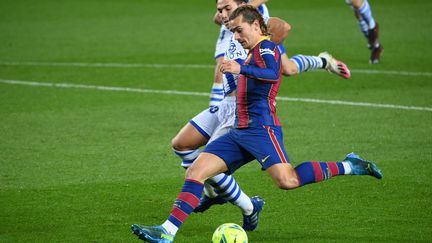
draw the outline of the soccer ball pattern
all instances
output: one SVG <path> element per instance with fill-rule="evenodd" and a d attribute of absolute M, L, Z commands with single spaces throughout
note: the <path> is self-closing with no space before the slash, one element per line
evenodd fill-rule
<path fill-rule="evenodd" d="M 212 242 L 215 243 L 246 243 L 248 242 L 248 238 L 246 233 L 242 227 L 236 224 L 232 223 L 226 223 L 221 225 L 215 230 L 215 231 L 212 238 Z"/>

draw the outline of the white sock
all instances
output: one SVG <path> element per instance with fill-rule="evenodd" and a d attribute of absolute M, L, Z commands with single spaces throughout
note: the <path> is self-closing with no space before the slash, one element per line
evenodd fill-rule
<path fill-rule="evenodd" d="M 293 61 L 294 61 L 298 68 L 298 73 L 306 72 L 309 71 L 317 69 L 321 69 L 325 67 L 323 67 L 323 62 L 321 58 L 317 56 L 310 56 L 300 55 L 296 55 L 289 59 Z"/>
<path fill-rule="evenodd" d="M 344 169 L 345 173 L 343 174 L 347 175 L 352 173 L 351 172 L 352 170 L 349 162 L 342 162 Z"/>
<path fill-rule="evenodd" d="M 193 162 L 199 155 L 201 151 L 198 149 L 192 150 L 178 151 L 174 149 L 173 148 L 174 153 L 182 160 L 181 166 L 185 167 L 186 168 L 190 166 Z"/>
<path fill-rule="evenodd" d="M 374 18 L 373 18 L 371 9 L 369 4 L 367 0 L 364 0 L 363 4 L 362 5 L 358 10 L 359 13 L 363 20 L 364 19 L 366 21 L 369 27 L 369 29 L 371 29 L 375 28 L 376 23 L 375 22 Z"/>
<path fill-rule="evenodd" d="M 162 227 L 166 229 L 166 230 L 169 234 L 174 235 L 176 234 L 179 228 L 172 223 L 168 220 L 166 220 L 162 225 Z"/>
<path fill-rule="evenodd" d="M 222 173 L 208 179 L 209 183 L 214 187 L 219 195 L 226 200 L 239 207 L 244 215 L 250 215 L 253 210 L 253 205 L 249 196 L 245 194 L 237 183 L 232 175 L 227 175 Z"/>

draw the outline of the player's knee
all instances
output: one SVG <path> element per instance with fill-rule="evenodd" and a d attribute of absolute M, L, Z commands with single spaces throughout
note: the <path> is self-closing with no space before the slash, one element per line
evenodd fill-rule
<path fill-rule="evenodd" d="M 364 0 L 351 0 L 351 4 L 354 8 L 359 9 L 363 4 Z"/>
<path fill-rule="evenodd" d="M 177 136 L 171 140 L 171 145 L 174 150 L 179 151 L 183 151 L 195 149 L 185 143 L 185 140 L 181 139 Z"/>
<path fill-rule="evenodd" d="M 200 170 L 193 166 L 192 166 L 188 168 L 187 169 L 185 174 L 185 178 L 191 180 L 200 181 L 198 182 L 203 182 L 208 178 L 204 178 L 203 175 L 203 174 Z"/>
<path fill-rule="evenodd" d="M 287 190 L 294 189 L 298 187 L 299 187 L 300 184 L 297 178 L 280 178 L 275 181 L 277 185 L 280 189 Z"/>
<path fill-rule="evenodd" d="M 292 76 L 297 74 L 298 72 L 298 68 L 296 64 L 291 60 L 285 62 L 282 67 L 283 69 L 283 74 L 286 76 Z"/>

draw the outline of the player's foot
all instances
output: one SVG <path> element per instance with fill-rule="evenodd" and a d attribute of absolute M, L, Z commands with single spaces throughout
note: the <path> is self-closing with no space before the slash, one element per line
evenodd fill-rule
<path fill-rule="evenodd" d="M 383 176 L 383 175 L 380 169 L 372 162 L 364 159 L 354 153 L 349 153 L 344 160 L 344 162 L 348 162 L 350 165 L 352 170 L 352 174 L 357 175 L 370 175 L 375 177 L 380 180 Z"/>
<path fill-rule="evenodd" d="M 384 51 L 384 49 L 382 45 L 377 46 L 379 47 L 373 48 L 372 47 L 371 54 L 370 61 L 369 59 L 370 64 L 378 64 L 380 62 L 380 58 L 382 54 Z"/>
<path fill-rule="evenodd" d="M 262 210 L 265 203 L 265 201 L 259 196 L 255 196 L 251 198 L 251 201 L 254 207 L 252 214 L 248 215 L 249 216 L 243 215 L 243 229 L 247 231 L 251 231 L 255 230 L 258 225 L 259 221 L 259 215 Z"/>
<path fill-rule="evenodd" d="M 213 205 L 219 204 L 219 205 L 227 203 L 227 201 L 220 196 L 217 196 L 213 198 L 207 197 L 209 196 L 205 196 L 201 198 L 200 203 L 194 210 L 195 213 L 200 212 L 202 213 L 203 212 L 210 208 Z"/>
<path fill-rule="evenodd" d="M 138 238 L 146 242 L 157 243 L 172 243 L 174 239 L 174 236 L 170 234 L 161 226 L 142 226 L 135 224 L 134 224 L 130 227 L 134 234 L 138 236 Z"/>
<path fill-rule="evenodd" d="M 319 54 L 319 58 L 320 57 L 325 59 L 327 63 L 325 68 L 326 70 L 335 74 L 343 78 L 347 79 L 351 77 L 350 71 L 347 66 L 347 65 L 340 61 L 336 59 L 331 55 L 327 52 L 323 52 Z"/>

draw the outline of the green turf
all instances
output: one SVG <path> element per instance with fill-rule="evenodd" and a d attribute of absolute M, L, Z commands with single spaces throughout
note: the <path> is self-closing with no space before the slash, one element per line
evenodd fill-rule
<path fill-rule="evenodd" d="M 0 82 L 0 242 L 139 242 L 130 232 L 130 224 L 159 224 L 165 220 L 183 181 L 184 171 L 171 151 L 170 140 L 187 121 L 207 106 L 208 97 L 120 92 L 73 88 L 68 89 L 5 84 Z M 236 172 L 237 180 L 249 195 L 262 195 L 266 202 L 258 230 L 247 234 L 251 242 L 389 242 L 432 241 L 432 179 L 432 112 L 381 108 L 279 101 L 278 112 L 284 126 L 285 145 L 294 165 L 307 160 L 339 160 L 352 150 L 377 163 L 384 173 L 384 179 L 379 181 L 369 177 L 341 177 L 292 191 L 279 191 L 255 161 Z M 150 89 L 209 92 L 213 68 L 144 68 L 8 65 L 4 62 L 194 64 L 211 65 L 218 28 L 210 21 L 215 11 L 214 1 L 152 1 L 146 0 L 108 1 L 94 0 L 56 1 L 2 0 L 0 6 L 0 80 L 67 83 Z M 344 60 L 354 70 L 423 72 L 419 75 L 369 74 L 354 71 L 352 79 L 345 81 L 323 72 L 311 73 L 283 80 L 279 96 L 425 107 L 432 107 L 431 45 L 432 35 L 430 31 L 432 2 L 424 0 L 370 0 L 376 19 L 380 22 L 385 50 L 382 63 L 373 67 L 367 64 L 369 52 L 350 9 L 343 1 L 274 1 L 268 3 L 272 15 L 284 18 L 292 24 L 293 30 L 285 43 L 289 54 L 314 54 L 327 50 Z M 226 205 L 214 207 L 204 214 L 192 215 L 179 232 L 175 242 L 210 242 L 211 236 L 218 225 L 228 222 L 242 223 L 239 209 Z"/>

